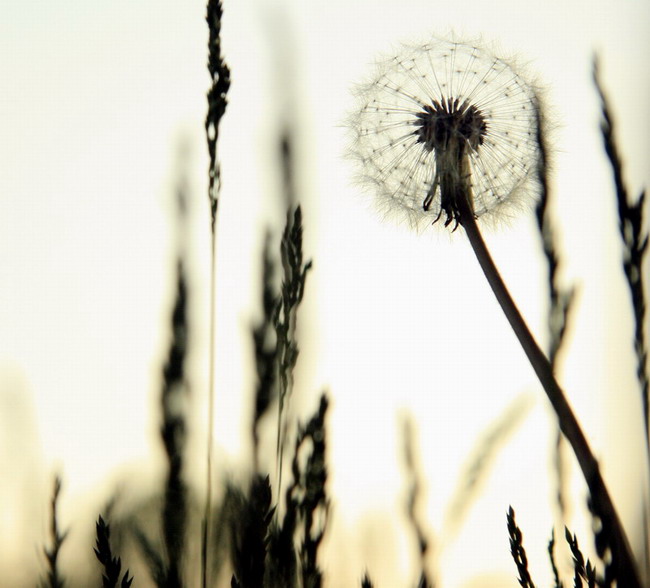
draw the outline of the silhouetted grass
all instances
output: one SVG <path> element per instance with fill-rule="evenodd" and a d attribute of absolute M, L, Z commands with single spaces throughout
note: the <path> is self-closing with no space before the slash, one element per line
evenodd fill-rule
<path fill-rule="evenodd" d="M 44 548 L 44 552 L 47 562 L 48 568 L 46 578 L 40 585 L 46 588 L 64 588 L 65 584 L 63 577 L 59 569 L 58 562 L 58 558 L 60 550 L 67 536 L 67 531 L 62 532 L 59 527 L 57 512 L 58 501 L 62 485 L 61 476 L 55 476 L 52 496 L 51 500 L 50 521 L 50 536 L 51 546 Z"/>
<path fill-rule="evenodd" d="M 100 515 L 96 524 L 96 546 L 94 550 L 96 557 L 102 565 L 104 570 L 102 577 L 102 588 L 117 588 L 118 584 L 123 588 L 130 588 L 134 578 L 129 578 L 129 573 L 128 568 L 125 573 L 120 584 L 121 566 L 121 558 L 113 555 L 110 542 L 110 527 Z"/>
<path fill-rule="evenodd" d="M 168 462 L 168 473 L 164 495 L 163 518 L 163 535 L 167 562 L 165 576 L 165 586 L 170 588 L 184 585 L 182 578 L 182 567 L 183 549 L 185 542 L 187 510 L 187 489 L 183 479 L 187 423 L 184 407 L 186 401 L 187 385 L 185 374 L 185 365 L 189 326 L 187 316 L 187 289 L 183 261 L 179 259 L 177 267 L 177 291 L 172 318 L 172 342 L 168 358 L 164 368 L 164 378 L 162 394 L 163 418 L 161 434 Z"/>
<path fill-rule="evenodd" d="M 645 190 L 642 190 L 635 203 L 632 199 L 623 176 L 623 165 L 615 135 L 615 126 L 609 103 L 600 81 L 598 61 L 595 57 L 593 64 L 593 79 L 601 104 L 601 131 L 605 150 L 611 165 L 615 187 L 620 235 L 623 246 L 623 267 L 630 293 L 635 322 L 634 347 L 637 359 L 637 377 L 639 381 L 647 440 L 650 455 L 650 439 L 649 435 L 650 415 L 648 392 L 648 377 L 647 364 L 648 352 L 645 334 L 645 320 L 647 304 L 643 278 L 643 267 L 648 246 L 648 231 L 644 229 L 645 207 Z"/>
<path fill-rule="evenodd" d="M 325 489 L 327 476 L 325 419 L 328 403 L 323 394 L 317 412 L 304 427 L 296 431 L 290 477 L 285 494 L 285 502 L 282 514 L 279 498 L 282 487 L 280 473 L 286 437 L 282 437 L 284 431 L 290 430 L 286 408 L 299 351 L 295 333 L 298 307 L 303 297 L 307 272 L 312 262 L 303 263 L 301 210 L 298 206 L 293 213 L 289 211 L 281 242 L 282 284 L 278 293 L 274 284 L 274 263 L 270 253 L 269 238 L 265 241 L 262 268 L 263 275 L 262 294 L 263 319 L 252 330 L 256 359 L 257 375 L 256 398 L 251 430 L 257 471 L 247 500 L 242 502 L 240 521 L 246 521 L 243 530 L 235 526 L 233 532 L 238 544 L 255 545 L 257 549 L 238 548 L 232 586 L 301 586 L 320 587 L 322 575 L 317 563 L 317 553 L 325 532 L 329 502 Z M 276 503 L 272 505 L 268 471 L 265 475 L 259 473 L 264 467 L 258 460 L 259 426 L 262 417 L 275 406 L 278 412 L 277 444 L 275 469 L 278 476 Z M 247 571 L 254 570 L 254 578 L 264 577 L 263 584 L 249 583 Z M 260 545 L 265 547 L 265 558 L 253 557 L 253 553 L 259 553 Z M 303 466 L 299 457 L 305 447 L 309 451 Z"/>
<path fill-rule="evenodd" d="M 222 55 L 221 46 L 221 29 L 223 12 L 221 0 L 208 0 L 206 18 L 209 32 L 208 51 L 208 70 L 212 82 L 207 94 L 208 110 L 205 121 L 206 137 L 210 161 L 209 172 L 208 198 L 210 207 L 210 296 L 209 319 L 209 370 L 208 393 L 208 424 L 206 470 L 206 494 L 201 533 L 201 588 L 207 588 L 209 580 L 207 574 L 208 567 L 207 562 L 210 538 L 212 503 L 213 450 L 215 362 L 216 284 L 216 226 L 221 179 L 220 166 L 217 156 L 217 147 L 220 123 L 225 113 L 227 105 L 227 96 L 230 86 L 230 71 Z"/>
<path fill-rule="evenodd" d="M 573 557 L 574 571 L 574 587 L 579 588 L 583 585 L 582 580 L 586 581 L 589 588 L 593 588 L 596 586 L 611 586 L 611 581 L 605 579 L 598 582 L 596 578 L 596 572 L 594 567 L 588 559 L 586 561 L 579 547 L 577 539 L 575 535 L 572 536 L 569 530 L 565 528 L 565 538 L 570 548 Z"/>
<path fill-rule="evenodd" d="M 427 569 L 427 555 L 430 550 L 431 538 L 425 530 L 426 523 L 421 519 L 418 509 L 419 503 L 423 498 L 423 487 L 424 483 L 420 471 L 415 462 L 415 438 L 412 421 L 406 419 L 403 426 L 404 446 L 404 461 L 407 472 L 408 493 L 407 500 L 407 517 L 417 542 L 419 558 L 419 564 L 421 571 L 418 587 L 429 588 L 436 586 L 436 582 L 430 577 L 430 573 Z"/>
<path fill-rule="evenodd" d="M 257 586 L 265 586 L 266 558 L 269 540 L 269 529 L 275 509 L 272 505 L 272 493 L 268 475 L 264 477 L 260 474 L 255 474 L 251 480 L 250 487 L 246 493 L 233 486 L 229 488 L 230 497 L 228 501 L 230 506 L 228 510 L 229 519 L 228 524 L 231 535 L 233 574 L 231 584 L 232 588 L 251 588 Z"/>
<path fill-rule="evenodd" d="M 137 585 L 111 547 L 111 528 L 122 536 L 118 549 L 131 568 L 135 558 L 146 564 L 150 578 L 137 577 L 143 583 L 149 580 L 161 588 L 178 588 L 192 585 L 191 579 L 199 578 L 203 588 L 227 581 L 231 588 L 318 588 L 328 584 L 339 587 L 319 562 L 319 552 L 327 533 L 333 499 L 328 493 L 327 419 L 330 402 L 325 392 L 320 395 L 317 409 L 301 424 L 290 408 L 299 353 L 298 318 L 312 261 L 306 261 L 303 249 L 303 220 L 295 178 L 292 135 L 285 128 L 279 141 L 287 221 L 277 244 L 268 230 L 262 252 L 261 319 L 251 328 L 256 370 L 255 396 L 249 430 L 252 446 L 252 471 L 241 481 L 226 481 L 219 501 L 212 495 L 213 464 L 215 238 L 221 176 L 217 154 L 220 121 L 226 110 L 231 73 L 221 53 L 222 6 L 219 0 L 209 0 L 206 19 L 210 30 L 208 66 L 211 77 L 205 126 L 210 160 L 209 187 L 211 238 L 210 360 L 206 488 L 196 488 L 186 481 L 186 470 L 194 456 L 188 453 L 187 438 L 192 422 L 187 406 L 190 384 L 186 361 L 193 334 L 190 327 L 191 297 L 188 283 L 186 251 L 180 246 L 176 254 L 170 347 L 162 369 L 160 443 L 166 455 L 166 474 L 160 487 L 142 505 L 111 521 L 111 527 L 101 515 L 97 518 L 94 553 L 102 566 L 102 588 Z M 615 138 L 611 113 L 594 64 L 594 79 L 601 102 L 603 121 L 601 127 L 605 148 L 612 166 L 618 202 L 619 227 L 624 247 L 623 263 L 635 317 L 634 345 L 647 436 L 649 427 L 647 353 L 644 325 L 646 306 L 642 272 L 649 237 L 644 230 L 644 193 L 632 204 L 622 176 L 622 164 Z M 587 477 L 595 523 L 594 539 L 598 560 L 594 564 L 584 557 L 576 537 L 566 529 L 565 538 L 572 555 L 573 586 L 636 586 L 633 570 L 625 569 L 624 556 L 628 548 L 609 513 L 603 509 L 593 478 Z M 562 287 L 558 276 L 562 255 L 549 214 L 548 150 L 538 107 L 538 140 L 541 156 L 537 174 L 542 193 L 536 215 L 548 266 L 550 362 L 554 370 L 566 335 L 574 291 Z M 447 510 L 456 525 L 474 499 L 499 447 L 523 411 L 518 403 L 507 410 L 479 440 L 480 446 L 461 475 L 459 489 Z M 407 475 L 406 515 L 417 544 L 419 563 L 417 586 L 423 588 L 439 585 L 426 564 L 436 546 L 418 506 L 423 497 L 424 481 L 415 461 L 413 428 L 405 426 L 404 453 Z M 59 553 L 67 536 L 59 527 L 57 507 L 62 481 L 56 476 L 51 502 L 50 546 L 45 548 L 47 575 L 41 586 L 60 588 L 66 585 L 59 563 Z M 511 549 L 521 587 L 534 588 L 521 532 L 511 506 L 506 517 Z M 275 418 L 275 460 L 266 464 L 261 449 L 270 433 L 261 424 Z M 556 588 L 564 586 L 555 558 L 555 535 L 552 530 L 547 551 Z M 200 559 L 192 549 L 190 538 L 200 521 Z M 560 481 L 557 500 L 564 513 L 563 485 Z M 362 588 L 373 587 L 368 573 L 359 581 Z M 179 194 L 179 216 L 183 216 L 185 194 Z M 129 540 L 140 549 L 137 555 L 129 547 Z"/>
<path fill-rule="evenodd" d="M 274 308 L 273 321 L 276 338 L 276 357 L 278 396 L 279 405 L 276 448 L 278 479 L 278 494 L 282 490 L 283 455 L 285 450 L 286 436 L 289 424 L 286 415 L 286 405 L 289 401 L 293 387 L 293 374 L 299 352 L 295 336 L 297 309 L 303 297 L 307 273 L 311 267 L 311 261 L 303 264 L 302 251 L 302 217 L 300 205 L 292 212 L 288 211 L 286 223 L 281 242 L 282 285 L 280 295 Z"/>
<path fill-rule="evenodd" d="M 255 401 L 252 427 L 254 472 L 258 470 L 259 464 L 260 425 L 262 417 L 269 409 L 272 403 L 277 397 L 277 370 L 276 366 L 277 356 L 276 334 L 274 324 L 274 318 L 278 302 L 274 284 L 275 280 L 275 265 L 271 252 L 271 235 L 267 232 L 264 242 L 262 261 L 262 293 L 261 297 L 262 317 L 258 324 L 252 327 L 252 333 L 255 357 L 255 364 L 257 377 L 255 393 Z"/>
<path fill-rule="evenodd" d="M 554 528 L 551 531 L 551 537 L 549 541 L 547 550 L 548 552 L 551 567 L 553 572 L 554 584 L 554 588 L 563 588 L 563 584 L 560 578 L 559 572 L 557 567 L 555 555 L 555 537 Z"/>
<path fill-rule="evenodd" d="M 507 516 L 507 524 L 510 541 L 510 545 L 511 553 L 517 567 L 519 576 L 518 580 L 520 585 L 524 588 L 535 588 L 528 570 L 528 563 L 523 541 L 523 535 L 516 523 L 514 509 L 510 506 Z"/>
<path fill-rule="evenodd" d="M 550 215 L 549 205 L 550 199 L 549 174 L 549 142 L 544 130 L 543 111 L 539 106 L 536 110 L 537 124 L 537 139 L 540 155 L 537 167 L 537 177 L 540 188 L 540 196 L 536 208 L 536 218 L 542 242 L 543 251 L 547 264 L 547 276 L 549 300 L 548 317 L 547 321 L 549 338 L 548 355 L 551 366 L 556 373 L 558 369 L 558 357 L 566 338 L 569 316 L 575 297 L 575 288 L 565 288 L 560 284 L 559 273 L 561 262 L 561 255 L 553 222 Z M 564 479 L 565 461 L 563 457 L 564 445 L 564 438 L 558 425 L 556 432 L 556 440 L 554 446 L 554 467 L 557 478 L 557 489 L 556 494 L 560 520 L 566 519 L 565 479 Z"/>

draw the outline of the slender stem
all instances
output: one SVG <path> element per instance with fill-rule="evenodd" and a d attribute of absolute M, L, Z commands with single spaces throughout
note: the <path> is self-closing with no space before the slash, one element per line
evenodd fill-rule
<path fill-rule="evenodd" d="M 216 226 L 221 180 L 220 168 L 217 156 L 217 146 L 220 121 L 225 113 L 228 102 L 227 97 L 230 86 L 230 70 L 222 55 L 221 36 L 223 9 L 221 0 L 208 0 L 206 19 L 209 31 L 208 50 L 208 69 L 212 83 L 207 93 L 208 109 L 205 122 L 206 137 L 210 159 L 208 195 L 211 213 L 211 268 L 210 285 L 209 382 L 208 433 L 206 485 L 206 498 L 202 534 L 202 547 L 201 578 L 202 588 L 207 588 L 208 583 L 207 562 L 211 525 L 212 495 L 212 473 L 214 409 L 215 312 L 216 248 Z"/>
<path fill-rule="evenodd" d="M 285 388 L 283 384 L 283 378 L 280 367 L 278 367 L 278 381 L 280 382 L 277 429 L 276 450 L 277 489 L 277 507 L 275 510 L 275 518 L 278 522 L 280 514 L 282 481 L 283 460 L 284 438 L 282 424 L 283 411 L 284 405 Z M 281 365 L 281 359 L 278 363 L 278 366 Z"/>
<path fill-rule="evenodd" d="M 202 566 L 201 574 L 202 578 L 202 588 L 207 588 L 208 582 L 207 564 L 209 535 L 211 529 L 212 477 L 214 410 L 214 387 L 215 367 L 214 362 L 215 340 L 215 311 L 216 269 L 216 234 L 214 218 L 217 214 L 214 214 L 211 229 L 211 252 L 210 285 L 209 337 L 209 363 L 208 398 L 208 424 L 207 447 L 206 495 L 202 535 L 202 552 L 201 556 Z"/>
<path fill-rule="evenodd" d="M 566 437 L 574 451 L 590 492 L 594 511 L 601 519 L 602 524 L 609 532 L 613 561 L 618 563 L 618 585 L 641 588 L 641 584 L 628 540 L 603 479 L 597 462 L 590 448 L 587 440 L 566 398 L 555 377 L 550 363 L 536 342 L 508 291 L 480 233 L 467 195 L 456 199 L 459 218 L 459 222 L 464 228 L 479 263 L 502 309 L 514 331 L 542 385 L 558 417 L 560 429 Z"/>

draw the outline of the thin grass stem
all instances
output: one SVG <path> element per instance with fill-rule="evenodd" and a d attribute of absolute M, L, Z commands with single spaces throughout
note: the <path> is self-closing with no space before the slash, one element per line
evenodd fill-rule
<path fill-rule="evenodd" d="M 213 456 L 214 400 L 214 390 L 215 368 L 214 363 L 215 341 L 215 302 L 216 280 L 216 234 L 214 221 L 211 230 L 210 273 L 210 299 L 209 322 L 209 363 L 208 390 L 208 429 L 206 467 L 206 495 L 202 527 L 201 550 L 201 568 L 202 588 L 208 588 L 207 566 L 209 537 L 211 518 Z"/>
<path fill-rule="evenodd" d="M 227 96 L 230 86 L 230 70 L 222 56 L 221 47 L 221 30 L 223 11 L 221 0 L 208 0 L 206 19 L 209 30 L 208 53 L 208 69 L 212 83 L 207 95 L 208 109 L 205 124 L 207 142 L 210 159 L 208 195 L 211 213 L 211 241 L 209 343 L 208 422 L 206 473 L 206 492 L 201 541 L 201 587 L 206 588 L 209 584 L 207 570 L 208 545 L 210 538 L 212 503 L 212 477 L 214 410 L 214 391 L 215 369 L 214 364 L 215 342 L 215 321 L 216 305 L 215 301 L 216 281 L 216 226 L 221 180 L 220 167 L 217 158 L 217 144 L 219 133 L 219 126 L 227 106 Z"/>

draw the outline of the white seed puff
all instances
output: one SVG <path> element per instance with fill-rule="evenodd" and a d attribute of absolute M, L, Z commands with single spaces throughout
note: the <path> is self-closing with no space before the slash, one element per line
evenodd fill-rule
<path fill-rule="evenodd" d="M 347 119 L 351 140 L 348 155 L 358 163 L 356 178 L 363 187 L 371 191 L 383 211 L 407 221 L 416 228 L 429 226 L 442 216 L 448 225 L 453 214 L 443 197 L 445 176 L 461 175 L 470 188 L 475 216 L 496 219 L 508 215 L 509 211 L 535 199 L 538 155 L 537 122 L 538 89 L 518 73 L 514 64 L 471 42 L 435 38 L 429 42 L 419 45 L 404 45 L 397 55 L 378 62 L 369 81 L 356 87 L 357 106 Z M 446 144 L 460 145 L 467 166 L 456 165 L 457 158 L 448 156 Z"/>

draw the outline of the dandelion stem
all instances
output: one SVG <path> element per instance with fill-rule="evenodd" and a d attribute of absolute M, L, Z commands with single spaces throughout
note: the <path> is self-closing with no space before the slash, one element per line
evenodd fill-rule
<path fill-rule="evenodd" d="M 566 398 L 555 377 L 550 363 L 532 335 L 510 294 L 485 244 L 475 219 L 470 200 L 470 194 L 465 189 L 465 196 L 457 199 L 456 203 L 459 223 L 463 226 L 479 263 L 501 307 L 525 352 L 543 387 L 558 417 L 560 429 L 566 437 L 574 451 L 590 492 L 594 511 L 601 519 L 602 525 L 609 528 L 613 561 L 617 562 L 619 586 L 642 587 L 628 540 L 603 479 L 599 467 L 586 438 Z"/>

